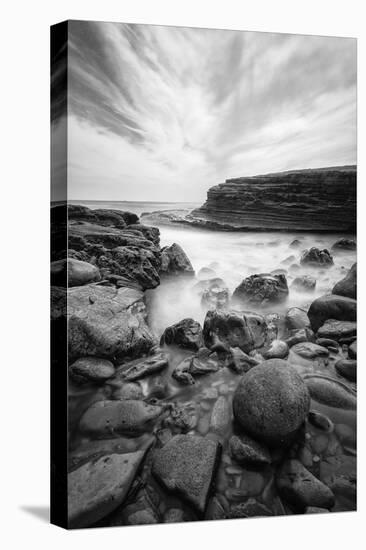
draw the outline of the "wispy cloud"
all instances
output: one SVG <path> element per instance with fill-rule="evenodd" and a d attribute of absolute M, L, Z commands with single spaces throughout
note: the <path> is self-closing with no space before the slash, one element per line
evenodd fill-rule
<path fill-rule="evenodd" d="M 354 163 L 356 159 L 356 44 L 354 39 L 303 36 L 106 23 L 73 22 L 69 25 L 69 198 L 131 200 L 203 200 L 209 187 L 229 177 L 255 174 L 288 169 Z"/>

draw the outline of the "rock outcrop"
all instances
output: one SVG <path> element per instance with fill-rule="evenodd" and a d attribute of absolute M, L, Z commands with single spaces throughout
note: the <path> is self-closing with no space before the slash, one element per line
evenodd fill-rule
<path fill-rule="evenodd" d="M 207 194 L 207 200 L 203 206 L 193 211 L 187 220 L 203 226 L 225 229 L 288 230 L 351 232 L 355 231 L 356 219 L 356 166 L 340 166 L 327 168 L 300 170 L 248 177 L 235 178 L 210 188 Z"/>

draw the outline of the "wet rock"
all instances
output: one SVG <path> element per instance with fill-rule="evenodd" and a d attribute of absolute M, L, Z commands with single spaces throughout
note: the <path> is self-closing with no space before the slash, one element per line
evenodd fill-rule
<path fill-rule="evenodd" d="M 302 342 L 304 343 L 299 343 L 293 346 L 291 350 L 302 357 L 309 359 L 314 359 L 318 357 L 327 357 L 329 354 L 329 350 L 325 347 L 323 347 L 311 342 Z"/>
<path fill-rule="evenodd" d="M 337 241 L 332 245 L 331 249 L 334 250 L 356 250 L 357 246 L 355 240 L 346 238 L 342 238 Z"/>
<path fill-rule="evenodd" d="M 123 502 L 144 457 L 146 451 L 137 451 L 133 453 L 105 455 L 94 462 L 88 462 L 68 475 L 68 502 L 69 528 L 75 528 L 88 527 L 108 515 Z"/>
<path fill-rule="evenodd" d="M 326 249 L 321 250 L 315 247 L 310 248 L 310 249 L 303 252 L 300 260 L 300 264 L 305 265 L 312 265 L 328 267 L 334 264 L 333 259 L 328 250 Z"/>
<path fill-rule="evenodd" d="M 124 383 L 119 387 L 118 387 L 113 391 L 112 398 L 116 400 L 138 400 L 143 398 L 143 393 L 141 388 L 139 384 L 135 383 Z"/>
<path fill-rule="evenodd" d="M 183 522 L 185 521 L 185 517 L 184 512 L 182 509 L 178 508 L 170 508 L 165 512 L 163 520 L 164 523 L 176 523 Z"/>
<path fill-rule="evenodd" d="M 218 434 L 222 435 L 227 432 L 231 419 L 231 414 L 228 403 L 224 396 L 220 396 L 215 403 L 211 415 L 210 426 L 210 430 Z"/>
<path fill-rule="evenodd" d="M 229 311 L 227 312 L 209 310 L 206 315 L 203 328 L 203 336 L 206 346 L 214 350 L 220 346 L 222 351 L 229 352 L 230 347 L 234 348 L 238 347 L 243 351 L 247 353 L 252 350 L 263 345 L 265 340 L 267 326 L 263 317 L 254 313 L 248 312 Z"/>
<path fill-rule="evenodd" d="M 329 513 L 329 510 L 325 508 L 317 507 L 314 506 L 310 506 L 306 508 L 305 513 L 308 514 Z"/>
<path fill-rule="evenodd" d="M 225 366 L 233 371 L 238 374 L 243 374 L 249 371 L 251 368 L 259 363 L 257 359 L 250 356 L 244 353 L 240 348 L 236 347 L 234 348 L 230 348 L 230 352 L 227 356 L 225 360 Z"/>
<path fill-rule="evenodd" d="M 207 289 L 203 292 L 201 300 L 201 304 L 204 308 L 213 309 L 227 309 L 229 302 L 229 292 L 227 288 L 222 289 L 217 287 L 213 287 L 215 288 Z"/>
<path fill-rule="evenodd" d="M 218 392 L 216 388 L 205 388 L 202 393 L 202 399 L 210 401 L 211 400 L 216 400 L 218 397 Z"/>
<path fill-rule="evenodd" d="M 299 343 L 306 342 L 310 342 L 315 340 L 315 336 L 312 330 L 306 327 L 306 328 L 291 331 L 291 334 L 285 341 L 290 349 L 291 348 L 295 345 Z"/>
<path fill-rule="evenodd" d="M 335 369 L 337 373 L 345 378 L 350 381 L 356 382 L 357 378 L 357 361 L 352 359 L 339 359 L 335 364 Z"/>
<path fill-rule="evenodd" d="M 144 377 L 158 373 L 168 366 L 168 355 L 162 352 L 161 352 L 154 355 L 132 361 L 124 364 L 117 369 L 117 377 L 121 378 L 127 381 L 134 381 Z"/>
<path fill-rule="evenodd" d="M 284 275 L 256 274 L 257 275 L 252 275 L 243 280 L 241 284 L 234 290 L 233 299 L 239 302 L 252 305 L 266 305 L 280 303 L 286 300 L 288 295 L 288 289 L 286 277 Z"/>
<path fill-rule="evenodd" d="M 303 423 L 309 411 L 310 405 L 310 396 L 305 384 L 294 368 L 290 366 L 287 362 L 280 359 L 268 360 L 253 368 L 242 378 L 235 392 L 233 400 L 233 409 L 235 418 L 244 429 L 256 439 L 272 444 L 281 444 L 291 439 Z"/>
<path fill-rule="evenodd" d="M 348 446 L 352 448 L 355 448 L 356 444 L 356 431 L 350 426 L 346 424 L 337 424 L 335 427 L 335 431 L 339 439 L 343 446 Z"/>
<path fill-rule="evenodd" d="M 139 435 L 147 430 L 157 419 L 163 413 L 163 408 L 159 406 L 153 406 L 139 400 L 124 400 L 120 401 L 114 400 L 110 401 L 106 400 L 97 402 L 87 409 L 81 418 L 79 425 L 80 431 L 98 438 L 106 438 L 115 436 L 119 434 Z"/>
<path fill-rule="evenodd" d="M 329 319 L 344 321 L 356 321 L 357 302 L 353 299 L 333 294 L 320 297 L 313 301 L 309 309 L 308 314 L 313 331 L 317 332 L 320 327 Z"/>
<path fill-rule="evenodd" d="M 74 287 L 68 290 L 68 310 L 67 308 L 69 357 L 94 356 L 117 359 L 128 355 L 132 357 L 148 351 L 155 343 L 155 338 L 146 323 L 146 313 L 142 292 L 127 287 L 118 289 L 94 285 L 87 285 L 80 287 Z"/>
<path fill-rule="evenodd" d="M 357 265 L 355 262 L 352 266 L 344 278 L 339 281 L 335 285 L 332 290 L 332 294 L 343 296 L 354 299 L 358 298 L 357 297 Z"/>
<path fill-rule="evenodd" d="M 163 486 L 169 491 L 175 492 L 195 507 L 198 512 L 203 514 L 205 510 L 209 493 L 218 463 L 221 450 L 220 444 L 210 439 L 191 435 L 177 435 L 165 444 L 163 448 L 155 451 L 152 466 L 152 473 Z"/>
<path fill-rule="evenodd" d="M 196 350 L 200 349 L 204 345 L 202 335 L 202 329 L 199 323 L 190 318 L 186 318 L 172 326 L 166 328 L 161 338 L 160 345 L 175 345 L 182 348 Z"/>
<path fill-rule="evenodd" d="M 206 348 L 201 348 L 196 354 L 183 360 L 173 371 L 172 376 L 177 380 L 182 383 L 191 385 L 195 383 L 195 378 L 193 377 L 219 371 L 220 363 L 217 354 Z"/>
<path fill-rule="evenodd" d="M 356 336 L 357 332 L 357 326 L 356 322 L 350 321 L 341 321 L 329 319 L 320 327 L 317 333 L 318 337 L 325 338 L 330 338 L 337 341 L 343 338 L 347 338 L 352 336 Z"/>
<path fill-rule="evenodd" d="M 169 417 L 165 421 L 165 425 L 169 426 L 175 433 L 179 432 L 186 433 L 195 428 L 197 424 L 197 417 L 193 411 L 185 407 L 174 404 L 171 409 Z"/>
<path fill-rule="evenodd" d="M 82 357 L 69 366 L 69 373 L 74 382 L 81 383 L 93 382 L 96 383 L 103 383 L 115 374 L 115 369 L 112 363 L 108 360 L 95 357 Z"/>
<path fill-rule="evenodd" d="M 153 493 L 152 487 L 146 486 L 142 486 L 133 497 L 129 495 L 128 502 L 115 510 L 110 518 L 109 525 L 111 526 L 128 525 L 145 525 L 156 524 L 160 522 L 160 515 L 158 511 L 156 503 L 157 499 L 157 495 Z"/>
<path fill-rule="evenodd" d="M 227 503 L 223 503 L 224 498 L 221 494 L 212 498 L 211 498 L 208 504 L 205 516 L 205 520 L 215 520 L 226 519 L 228 516 L 228 508 Z"/>
<path fill-rule="evenodd" d="M 316 339 L 315 343 L 320 346 L 325 347 L 331 351 L 338 352 L 339 346 L 339 344 L 334 340 L 327 338 L 323 338 L 321 337 Z"/>
<path fill-rule="evenodd" d="M 262 504 L 253 498 L 249 498 L 246 502 L 242 502 L 238 504 L 232 505 L 230 511 L 230 518 L 237 519 L 241 518 L 258 517 L 267 517 L 273 515 L 272 511 L 266 506 Z"/>
<path fill-rule="evenodd" d="M 309 412 L 308 419 L 311 424 L 320 429 L 328 433 L 332 432 L 334 428 L 334 425 L 332 421 L 325 415 L 317 411 L 313 410 Z"/>
<path fill-rule="evenodd" d="M 276 484 L 281 497 L 291 504 L 295 509 L 303 512 L 308 506 L 313 506 L 330 509 L 334 506 L 335 500 L 333 492 L 323 483 L 312 474 L 297 460 L 287 460 L 283 465 L 277 475 Z"/>
<path fill-rule="evenodd" d="M 286 314 L 285 321 L 288 329 L 292 330 L 297 329 L 301 329 L 306 327 L 310 327 L 310 322 L 306 311 L 302 309 L 297 307 L 293 307 L 288 310 Z"/>
<path fill-rule="evenodd" d="M 295 290 L 299 292 L 312 292 L 315 290 L 316 284 L 316 279 L 313 277 L 309 275 L 305 275 L 297 277 L 296 277 L 291 284 L 290 288 Z"/>
<path fill-rule="evenodd" d="M 188 257 L 180 245 L 174 242 L 171 246 L 167 246 L 161 249 L 161 266 L 160 271 L 162 275 L 179 275 L 194 276 L 194 271 L 191 263 Z"/>
<path fill-rule="evenodd" d="M 349 410 L 356 409 L 356 395 L 349 387 L 337 380 L 326 376 L 313 374 L 315 375 L 305 375 L 305 382 L 313 399 L 319 403 L 333 407 Z"/>
<path fill-rule="evenodd" d="M 57 286 L 67 286 L 71 287 L 76 286 L 80 286 L 91 283 L 100 281 L 101 277 L 99 269 L 90 263 L 71 258 L 54 261 L 51 264 L 51 284 Z"/>
<path fill-rule="evenodd" d="M 289 353 L 289 348 L 285 341 L 277 340 L 273 340 L 270 345 L 270 347 L 266 350 L 268 351 L 263 352 L 263 356 L 265 359 L 269 359 L 278 358 L 283 359 L 287 357 Z"/>
<path fill-rule="evenodd" d="M 297 248 L 301 245 L 301 241 L 297 239 L 295 239 L 289 244 L 290 248 Z"/>
<path fill-rule="evenodd" d="M 357 359 L 357 341 L 354 341 L 348 348 L 348 353 L 350 358 L 353 359 Z"/>
<path fill-rule="evenodd" d="M 240 464 L 250 464 L 265 465 L 271 463 L 271 457 L 267 448 L 261 444 L 244 434 L 237 436 L 232 436 L 229 441 L 230 455 Z"/>

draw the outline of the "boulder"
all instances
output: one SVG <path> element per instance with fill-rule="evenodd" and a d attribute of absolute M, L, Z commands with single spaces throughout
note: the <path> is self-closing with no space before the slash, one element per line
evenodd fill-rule
<path fill-rule="evenodd" d="M 87 285 L 80 287 L 75 287 L 68 290 L 68 307 L 67 311 L 68 323 L 68 341 L 70 358 L 85 356 L 94 356 L 118 359 L 128 356 L 135 357 L 147 352 L 156 343 L 155 338 L 146 323 L 146 313 L 142 292 L 131 288 L 122 288 L 118 289 L 95 285 Z"/>
<path fill-rule="evenodd" d="M 286 300 L 289 292 L 285 275 L 258 274 L 252 275 L 243 280 L 241 284 L 234 290 L 233 299 L 239 302 L 252 305 L 253 304 L 262 306 L 279 303 Z"/>
<path fill-rule="evenodd" d="M 332 257 L 327 249 L 321 250 L 315 247 L 313 247 L 308 250 L 305 250 L 302 254 L 300 261 L 300 265 L 312 265 L 326 267 L 330 267 L 334 263 Z"/>
<path fill-rule="evenodd" d="M 326 320 L 331 319 L 346 321 L 356 321 L 357 309 L 357 303 L 354 299 L 333 294 L 329 294 L 320 297 L 313 301 L 308 311 L 308 316 L 310 320 L 311 326 L 314 332 L 317 332 L 319 328 L 323 325 Z"/>
<path fill-rule="evenodd" d="M 304 379 L 312 398 L 319 403 L 325 405 L 346 410 L 355 410 L 357 405 L 356 393 L 350 388 L 338 380 L 327 376 L 314 374 L 310 374 L 305 376 Z"/>
<path fill-rule="evenodd" d="M 334 506 L 335 500 L 333 492 L 302 465 L 298 460 L 292 459 L 285 462 L 278 473 L 276 479 L 276 484 L 281 497 L 294 507 L 296 511 L 304 512 L 307 507 L 313 506 L 330 509 Z"/>
<path fill-rule="evenodd" d="M 218 442 L 210 439 L 192 435 L 176 435 L 171 439 L 160 449 L 155 451 L 152 466 L 152 473 L 161 484 L 168 490 L 176 493 L 193 506 L 199 513 L 204 514 L 210 490 L 220 458 L 221 448 Z"/>
<path fill-rule="evenodd" d="M 357 265 L 355 262 L 352 266 L 344 278 L 339 281 L 332 289 L 332 294 L 343 296 L 354 299 L 358 298 L 357 297 Z"/>
<path fill-rule="evenodd" d="M 87 409 L 81 418 L 79 424 L 79 428 L 81 432 L 97 438 L 111 438 L 123 434 L 134 436 L 140 435 L 150 428 L 162 413 L 164 409 L 159 406 L 151 405 L 139 400 L 104 400 L 95 403 Z"/>
<path fill-rule="evenodd" d="M 70 286 L 68 287 L 79 286 L 100 281 L 101 277 L 99 269 L 95 266 L 87 262 L 76 260 L 78 259 L 69 258 L 55 261 L 51 263 L 51 284 L 58 286 Z"/>
<path fill-rule="evenodd" d="M 194 276 L 194 270 L 190 261 L 186 254 L 180 245 L 174 242 L 171 246 L 167 246 L 161 249 L 161 264 L 160 273 L 163 275 L 183 275 Z"/>
<path fill-rule="evenodd" d="M 291 284 L 290 287 L 291 288 L 299 292 L 312 292 L 315 290 L 316 284 L 316 279 L 313 277 L 309 275 L 305 275 L 297 277 L 296 277 Z"/>
<path fill-rule="evenodd" d="M 332 245 L 331 249 L 334 250 L 342 250 L 351 251 L 356 250 L 357 247 L 355 239 L 343 238 L 337 241 Z"/>
<path fill-rule="evenodd" d="M 356 322 L 350 321 L 340 321 L 332 319 L 329 319 L 320 327 L 316 335 L 321 338 L 329 338 L 337 341 L 343 338 L 347 338 L 349 337 L 356 336 L 357 332 L 357 326 Z"/>
<path fill-rule="evenodd" d="M 300 329 L 307 327 L 310 327 L 310 321 L 307 314 L 305 310 L 297 307 L 293 307 L 288 310 L 285 317 L 285 321 L 286 325 L 289 330 Z"/>
<path fill-rule="evenodd" d="M 285 340 L 289 348 L 293 347 L 296 344 L 304 342 L 310 342 L 315 340 L 315 336 L 312 330 L 306 327 L 306 328 L 294 330 L 290 331 L 290 336 Z"/>
<path fill-rule="evenodd" d="M 277 445 L 282 444 L 291 440 L 303 423 L 308 414 L 310 406 L 310 397 L 306 385 L 295 369 L 286 362 L 280 359 L 272 359 L 263 362 L 259 365 L 254 367 L 246 374 L 242 378 L 234 394 L 233 403 L 234 416 L 243 429 L 254 438 L 267 443 Z"/>
<path fill-rule="evenodd" d="M 356 382 L 357 378 L 357 361 L 353 359 L 339 359 L 335 364 L 335 369 L 337 373 L 345 378 L 350 381 Z"/>
<path fill-rule="evenodd" d="M 229 368 L 233 371 L 238 374 L 243 374 L 247 372 L 254 366 L 260 362 L 255 358 L 250 356 L 244 352 L 238 347 L 232 348 L 230 346 L 230 351 L 227 355 L 225 359 L 225 366 Z"/>
<path fill-rule="evenodd" d="M 220 367 L 220 363 L 217 354 L 206 348 L 201 348 L 194 356 L 188 357 L 179 363 L 172 373 L 173 378 L 174 378 L 181 383 L 191 385 L 195 383 L 195 376 L 207 374 L 218 371 Z"/>
<path fill-rule="evenodd" d="M 291 350 L 302 357 L 308 359 L 314 359 L 318 357 L 326 357 L 329 355 L 329 351 L 326 347 L 320 346 L 312 342 L 305 342 L 299 343 L 294 345 Z"/>
<path fill-rule="evenodd" d="M 213 350 L 219 348 L 228 352 L 230 348 L 238 347 L 243 351 L 247 353 L 256 348 L 263 346 L 265 341 L 267 326 L 264 317 L 255 313 L 249 312 L 243 312 L 231 310 L 225 312 L 223 311 L 209 310 L 206 315 L 203 328 L 203 336 L 206 346 Z"/>
<path fill-rule="evenodd" d="M 244 434 L 239 436 L 233 435 L 229 441 L 229 445 L 230 453 L 234 460 L 240 464 L 255 465 L 266 465 L 271 463 L 271 456 L 268 449 L 263 445 Z"/>
<path fill-rule="evenodd" d="M 71 377 L 75 382 L 80 383 L 94 382 L 97 383 L 103 383 L 110 378 L 114 376 L 115 370 L 113 363 L 105 359 L 94 357 L 84 357 L 77 360 L 69 366 L 69 373 Z"/>
<path fill-rule="evenodd" d="M 187 318 L 167 328 L 166 328 L 161 338 L 160 345 L 175 345 L 182 348 L 188 349 L 197 350 L 203 346 L 202 329 L 199 323 L 191 318 Z"/>
<path fill-rule="evenodd" d="M 160 352 L 153 355 L 131 361 L 120 366 L 117 370 L 116 376 L 127 381 L 134 381 L 156 373 L 161 371 L 168 366 L 168 355 L 162 352 Z"/>
<path fill-rule="evenodd" d="M 146 451 L 138 451 L 131 453 L 106 455 L 93 462 L 89 462 L 68 474 L 68 528 L 80 528 L 92 525 L 114 511 L 124 500 L 127 494 L 144 457 Z"/>

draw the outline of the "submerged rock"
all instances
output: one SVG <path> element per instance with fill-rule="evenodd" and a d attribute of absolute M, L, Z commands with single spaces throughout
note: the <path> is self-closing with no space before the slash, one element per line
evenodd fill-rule
<path fill-rule="evenodd" d="M 265 305 L 283 302 L 287 299 L 288 293 L 288 289 L 286 277 L 282 274 L 278 275 L 264 274 L 255 274 L 257 275 L 252 275 L 243 280 L 241 284 L 234 290 L 233 299 L 246 304 Z"/>
<path fill-rule="evenodd" d="M 144 457 L 146 451 L 137 451 L 132 453 L 106 455 L 93 462 L 89 462 L 68 474 L 68 528 L 80 528 L 92 525 L 112 512 L 123 502 Z"/>
<path fill-rule="evenodd" d="M 287 311 L 285 319 L 286 324 L 288 329 L 292 330 L 297 329 L 301 329 L 306 327 L 310 327 L 310 322 L 306 311 L 300 308 L 296 307 L 292 307 Z"/>
<path fill-rule="evenodd" d="M 100 281 L 101 277 L 99 269 L 95 266 L 87 262 L 78 260 L 73 258 L 68 258 L 55 261 L 51 263 L 51 284 L 57 286 L 67 286 L 71 287 L 76 286 L 80 286 L 91 283 Z"/>
<path fill-rule="evenodd" d="M 310 320 L 311 327 L 315 332 L 329 319 L 344 321 L 356 321 L 357 307 L 357 303 L 354 299 L 333 294 L 329 294 L 318 298 L 313 301 L 308 311 L 308 316 Z"/>
<path fill-rule="evenodd" d="M 119 434 L 125 434 L 134 436 L 139 435 L 149 429 L 157 419 L 163 413 L 163 408 L 159 406 L 151 405 L 139 400 L 124 400 L 120 401 L 114 400 L 107 400 L 97 402 L 87 409 L 81 418 L 79 425 L 80 431 L 98 438 L 107 438 L 114 437 Z"/>
<path fill-rule="evenodd" d="M 312 292 L 315 290 L 316 284 L 316 279 L 313 277 L 309 275 L 304 275 L 302 276 L 296 277 L 291 284 L 291 288 L 299 292 Z"/>
<path fill-rule="evenodd" d="M 323 347 L 311 342 L 302 342 L 304 343 L 299 343 L 293 346 L 291 350 L 302 357 L 309 359 L 313 359 L 317 357 L 325 357 L 329 355 L 329 350 L 325 347 Z"/>
<path fill-rule="evenodd" d="M 174 242 L 171 246 L 167 246 L 161 249 L 161 266 L 160 271 L 162 275 L 183 275 L 194 276 L 194 270 L 190 261 L 188 257 L 180 245 Z"/>
<path fill-rule="evenodd" d="M 311 424 L 320 429 L 324 431 L 329 433 L 333 431 L 334 427 L 334 425 L 332 421 L 325 415 L 317 411 L 313 410 L 309 412 L 308 419 Z"/>
<path fill-rule="evenodd" d="M 202 329 L 199 323 L 191 318 L 186 318 L 170 327 L 166 328 L 161 338 L 160 345 L 175 345 L 182 348 L 197 350 L 203 346 Z"/>
<path fill-rule="evenodd" d="M 337 241 L 332 245 L 331 249 L 334 250 L 356 250 L 357 246 L 355 240 L 346 238 L 342 238 Z"/>
<path fill-rule="evenodd" d="M 281 497 L 291 504 L 295 509 L 303 512 L 309 506 L 313 506 L 330 509 L 334 506 L 335 500 L 333 492 L 310 472 L 297 460 L 287 460 L 283 465 L 277 475 L 276 483 Z"/>
<path fill-rule="evenodd" d="M 256 439 L 272 444 L 278 445 L 287 442 L 295 435 L 307 416 L 310 408 L 310 397 L 306 385 L 295 369 L 286 362 L 280 359 L 268 360 L 253 368 L 242 378 L 235 392 L 233 400 L 233 409 L 235 418 L 244 429 Z"/>
<path fill-rule="evenodd" d="M 267 448 L 261 444 L 244 434 L 238 436 L 235 435 L 230 438 L 229 443 L 230 453 L 234 460 L 240 464 L 250 464 L 265 465 L 271 463 L 271 457 Z"/>
<path fill-rule="evenodd" d="M 339 359 L 335 364 L 335 368 L 336 372 L 345 378 L 355 383 L 357 379 L 357 361 L 352 359 Z"/>
<path fill-rule="evenodd" d="M 350 410 L 355 409 L 357 404 L 356 395 L 350 388 L 338 380 L 326 376 L 313 374 L 311 375 L 305 375 L 305 382 L 313 399 L 319 403 L 333 407 Z"/>
<path fill-rule="evenodd" d="M 168 366 L 168 355 L 162 352 L 161 352 L 154 355 L 132 361 L 123 365 L 117 369 L 117 376 L 127 381 L 134 381 L 139 379 L 159 372 Z"/>
<path fill-rule="evenodd" d="M 329 319 L 320 327 L 317 333 L 318 337 L 325 338 L 330 338 L 335 340 L 339 340 L 343 338 L 347 338 L 352 336 L 356 336 L 357 332 L 357 326 L 356 322 L 350 321 L 342 321 L 331 319 Z"/>
<path fill-rule="evenodd" d="M 355 299 L 357 298 L 357 265 L 355 262 L 352 266 L 343 279 L 336 283 L 332 290 L 332 294 L 343 296 Z"/>
<path fill-rule="evenodd" d="M 69 366 L 69 372 L 71 377 L 75 382 L 80 383 L 94 382 L 95 383 L 103 383 L 110 378 L 114 376 L 115 372 L 115 369 L 112 363 L 108 360 L 95 357 L 82 357 Z"/>
<path fill-rule="evenodd" d="M 204 514 L 210 490 L 218 464 L 221 451 L 219 443 L 211 439 L 190 435 L 177 435 L 171 439 L 160 449 L 155 451 L 152 466 L 152 473 L 163 486 L 169 491 L 175 492 L 192 505 L 199 513 Z"/>
<path fill-rule="evenodd" d="M 230 311 L 226 312 L 211 310 L 206 313 L 203 330 L 203 335 L 206 346 L 213 349 L 221 345 L 223 351 L 228 352 L 230 347 L 233 348 L 239 347 L 242 351 L 247 352 L 264 345 L 267 327 L 265 320 L 262 316 L 249 312 Z"/>
<path fill-rule="evenodd" d="M 305 265 L 314 265 L 326 267 L 333 265 L 333 259 L 328 250 L 326 249 L 321 250 L 315 247 L 310 248 L 310 249 L 303 252 L 300 260 L 300 264 Z"/>
<path fill-rule="evenodd" d="M 221 289 L 223 288 L 214 287 L 213 288 L 205 290 L 202 295 L 201 300 L 201 304 L 204 308 L 213 309 L 227 309 L 229 302 L 229 292 L 227 288 Z"/>

